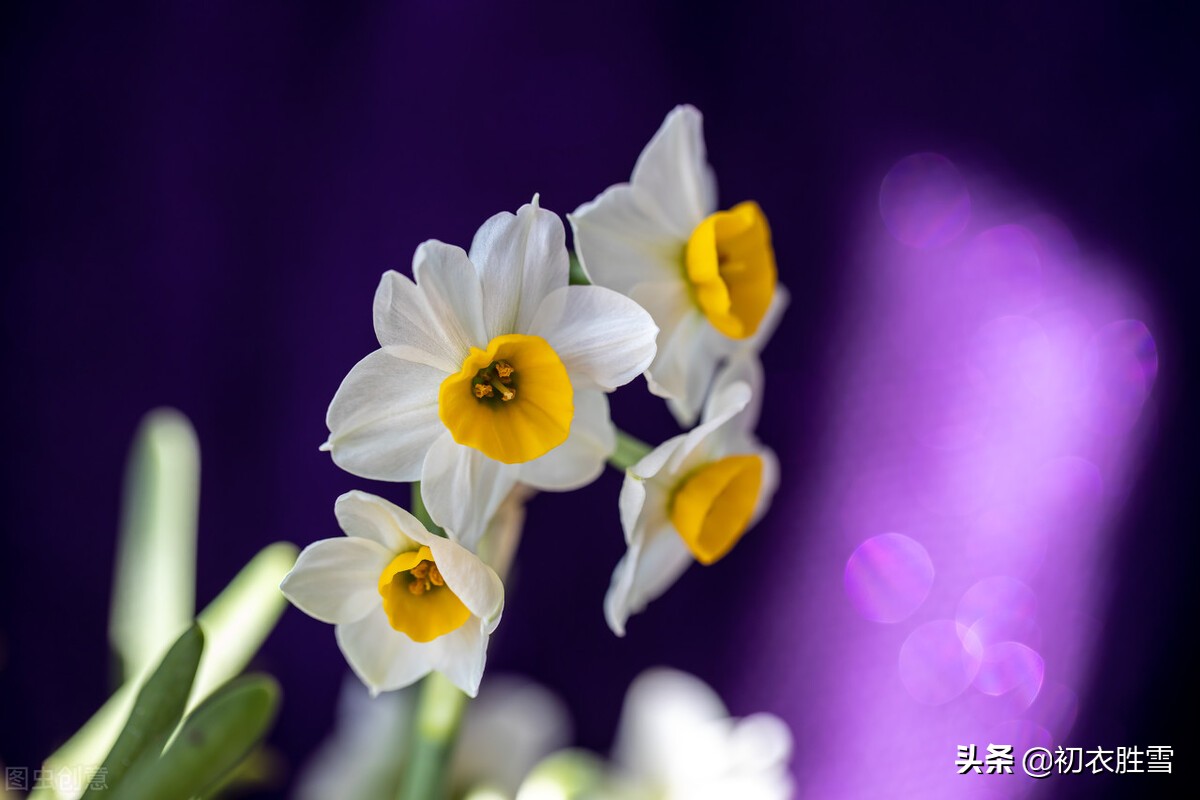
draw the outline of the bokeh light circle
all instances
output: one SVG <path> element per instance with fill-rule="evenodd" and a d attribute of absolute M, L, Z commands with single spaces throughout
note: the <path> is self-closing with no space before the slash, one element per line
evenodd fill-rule
<path fill-rule="evenodd" d="M 901 647 L 899 655 L 899 675 L 904 687 L 916 701 L 929 705 L 941 705 L 954 699 L 970 686 L 978 673 L 982 659 L 983 647 L 976 635 L 966 627 L 947 618 L 926 623 L 913 630 Z"/>
<path fill-rule="evenodd" d="M 981 663 L 973 684 L 978 691 L 993 697 L 1003 697 L 1008 703 L 1008 710 L 1014 715 L 1023 712 L 1034 702 L 1042 688 L 1045 672 L 1044 660 L 1037 651 L 1020 642 L 1007 641 L 985 646 Z"/>
<path fill-rule="evenodd" d="M 897 533 L 887 533 L 872 537 L 859 545 L 847 561 L 844 573 L 844 586 L 847 597 L 858 613 L 868 620 L 886 623 L 900 622 L 918 609 L 928 595 L 933 583 L 935 574 L 934 566 L 925 548 L 918 542 L 907 536 Z"/>
<path fill-rule="evenodd" d="M 920 249 L 940 247 L 952 241 L 964 230 L 970 218 L 971 204 L 965 180 L 951 161 L 937 153 L 918 153 L 900 160 L 888 172 L 882 182 L 879 195 L 879 209 L 885 227 L 896 240 L 907 246 Z"/>
<path fill-rule="evenodd" d="M 959 602 L 955 616 L 957 623 L 970 629 L 985 646 L 1007 641 L 1021 642 L 1034 647 L 1040 646 L 1041 631 L 1037 623 L 1037 597 L 1025 583 L 1008 576 L 995 576 L 978 581 L 964 593 Z"/>
<path fill-rule="evenodd" d="M 960 278 L 970 289 L 970 293 L 980 305 L 985 318 L 1006 314 L 1024 314 L 1035 308 L 1042 300 L 1042 270 L 1037 238 L 1021 225 L 1001 225 L 982 232 L 972 239 L 965 251 L 960 266 Z"/>
<path fill-rule="evenodd" d="M 1158 358 L 1156 344 L 1147 326 L 1139 320 L 1127 319 L 1109 323 L 1096 332 L 1088 343 L 1084 365 L 1086 389 L 1080 406 L 1093 430 L 1108 431 L 1112 435 L 1124 433 L 1136 422 L 1149 395 L 1158 371 Z"/>
<path fill-rule="evenodd" d="M 916 440 L 928 447 L 940 450 L 956 450 L 972 445 L 982 440 L 990 422 L 992 410 L 992 390 L 984 374 L 970 364 L 959 362 L 942 362 L 922 365 L 912 370 L 904 387 L 904 393 L 898 400 L 906 411 L 908 424 Z"/>

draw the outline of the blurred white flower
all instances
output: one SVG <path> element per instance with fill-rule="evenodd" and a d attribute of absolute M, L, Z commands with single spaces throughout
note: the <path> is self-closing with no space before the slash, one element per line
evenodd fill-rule
<path fill-rule="evenodd" d="M 641 674 L 627 692 L 613 753 L 614 766 L 627 785 L 621 796 L 655 797 L 664 800 L 786 800 L 794 793 L 788 767 L 793 737 L 783 720 L 764 712 L 740 719 L 732 718 L 716 693 L 698 678 L 676 670 L 652 669 Z"/>
<path fill-rule="evenodd" d="M 494 571 L 468 550 L 452 540 L 434 535 L 408 512 L 376 496 L 356 491 L 341 496 L 334 509 L 345 538 L 318 541 L 305 548 L 280 588 L 295 606 L 314 618 L 334 624 L 338 644 L 351 667 L 374 694 L 409 685 L 434 670 L 442 673 L 461 690 L 474 697 L 483 672 L 489 636 L 499 623 L 504 603 L 504 587 Z"/>
<path fill-rule="evenodd" d="M 756 439 L 753 432 L 758 418 L 763 376 L 756 358 L 746 356 L 729 363 L 718 378 L 704 410 L 701 424 L 691 431 L 668 440 L 627 469 L 619 500 L 621 520 L 628 548 L 614 572 L 605 601 L 605 613 L 610 629 L 623 636 L 627 619 L 665 592 L 695 559 L 706 565 L 721 559 L 767 509 L 778 483 L 778 464 L 773 452 Z"/>
<path fill-rule="evenodd" d="M 560 699 L 544 687 L 516 676 L 492 675 L 480 690 L 478 699 L 467 707 L 460 738 L 450 770 L 449 784 L 458 791 L 471 791 L 470 797 L 512 798 L 525 774 L 545 755 L 568 744 L 572 734 L 569 714 Z M 402 773 L 415 700 L 412 690 L 371 697 L 356 680 L 345 681 L 338 701 L 337 725 L 297 777 L 296 800 L 377 800 L 394 797 Z"/>
<path fill-rule="evenodd" d="M 630 182 L 615 185 L 568 216 L 573 229 L 577 255 L 591 282 L 626 294 L 647 309 L 660 329 L 657 354 L 646 374 L 651 391 L 665 399 L 681 425 L 693 425 L 720 361 L 740 353 L 757 353 L 773 331 L 786 304 L 786 292 L 777 282 L 775 259 L 766 218 L 756 202 L 743 202 L 726 211 L 718 211 L 715 177 L 706 157 L 701 114 L 692 106 L 675 107 L 638 158 Z"/>
<path fill-rule="evenodd" d="M 605 394 L 642 373 L 654 357 L 657 329 L 648 313 L 627 297 L 599 286 L 569 286 L 564 227 L 557 216 L 539 208 L 537 197 L 516 212 L 494 215 L 477 231 L 470 252 L 434 240 L 423 243 L 414 254 L 413 280 L 394 272 L 385 273 L 375 296 L 373 321 L 381 348 L 358 363 L 342 382 L 328 410 L 329 439 L 325 446 L 339 466 L 361 477 L 402 482 L 421 480 L 425 503 L 435 522 L 473 549 L 496 508 L 517 482 L 548 490 L 573 490 L 597 478 L 615 445 Z"/>

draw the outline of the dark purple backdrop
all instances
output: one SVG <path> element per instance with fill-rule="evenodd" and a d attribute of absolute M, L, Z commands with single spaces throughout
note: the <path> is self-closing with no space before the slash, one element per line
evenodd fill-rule
<path fill-rule="evenodd" d="M 628 175 L 638 151 L 674 103 L 700 106 L 724 203 L 755 197 L 769 213 L 792 308 L 766 356 L 770 385 L 761 432 L 781 453 L 786 493 L 820 470 L 805 446 L 821 433 L 821 381 L 839 349 L 824 333 L 837 313 L 855 230 L 887 166 L 912 150 L 933 149 L 985 166 L 1052 204 L 1078 235 L 1145 269 L 1136 279 L 1161 313 L 1158 436 L 1123 522 L 1123 554 L 1094 692 L 1076 731 L 1086 744 L 1162 740 L 1191 768 L 1192 669 L 1174 654 L 1194 626 L 1194 427 L 1182 383 L 1195 358 L 1184 338 L 1196 266 L 1195 69 L 1197 26 L 1182 8 L 1024 2 L 980 11 L 975 4 L 835 4 L 782 10 L 550 3 L 503 10 L 491 2 L 347 5 L 177 3 L 118 13 L 111 5 L 4 4 L 0 80 L 3 107 L 2 272 L 5 446 L 0 574 L 0 756 L 9 764 L 36 764 L 99 705 L 107 690 L 105 628 L 122 466 L 137 419 L 154 405 L 177 405 L 196 423 L 203 455 L 198 592 L 203 604 L 266 542 L 283 538 L 302 544 L 337 533 L 331 506 L 338 493 L 360 486 L 400 500 L 399 488 L 354 479 L 319 452 L 325 407 L 349 366 L 373 348 L 370 299 L 382 270 L 407 267 L 416 244 L 429 237 L 466 245 L 480 221 L 541 191 L 543 206 L 563 213 Z M 709 678 L 742 714 L 762 706 L 747 661 L 815 658 L 789 645 L 786 625 L 756 652 L 731 651 L 740 613 L 729 575 L 763 575 L 773 548 L 806 533 L 773 516 L 716 571 L 694 570 L 618 641 L 605 628 L 600 603 L 621 548 L 615 501 L 620 479 L 612 472 L 580 494 L 541 497 L 533 507 L 491 668 L 525 671 L 562 693 L 574 707 L 581 744 L 606 747 L 626 684 L 644 666 L 666 662 Z M 290 609 L 258 661 L 282 680 L 286 703 L 272 741 L 291 759 L 304 757 L 329 725 L 343 666 L 330 629 Z M 673 430 L 668 414 L 638 384 L 614 400 L 616 422 L 651 439 Z"/>

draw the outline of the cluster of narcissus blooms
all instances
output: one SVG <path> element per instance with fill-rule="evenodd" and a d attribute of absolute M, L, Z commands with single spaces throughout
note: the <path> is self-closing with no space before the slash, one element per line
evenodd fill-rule
<path fill-rule="evenodd" d="M 619 512 L 629 550 L 616 569 L 604 609 L 612 630 L 622 635 L 628 618 L 666 590 L 693 559 L 709 565 L 722 557 L 764 511 L 777 484 L 776 459 L 753 436 L 763 384 L 757 356 L 785 306 L 765 216 L 754 202 L 718 211 L 713 173 L 706 159 L 699 111 L 684 105 L 672 111 L 637 161 L 630 183 L 614 186 L 570 215 L 577 255 L 591 285 L 571 285 L 564 227 L 559 217 L 533 202 L 485 221 L 468 250 L 433 240 L 419 245 L 413 259 L 412 277 L 385 272 L 374 299 L 374 327 L 380 346 L 351 369 L 329 405 L 327 449 L 338 466 L 363 478 L 419 483 L 423 505 L 440 532 L 383 499 L 355 491 L 339 499 L 335 512 L 347 537 L 317 542 L 304 551 L 281 589 L 300 610 L 336 626 L 338 644 L 354 670 L 373 693 L 401 688 L 436 669 L 473 697 L 478 690 L 489 636 L 501 618 L 504 575 L 520 534 L 523 502 L 536 490 L 567 491 L 594 481 L 618 447 L 606 394 L 644 374 L 651 392 L 665 398 L 681 426 L 700 425 L 655 447 L 627 468 Z"/>
<path fill-rule="evenodd" d="M 452 795 L 467 800 L 536 800 L 582 796 L 598 800 L 779 800 L 793 796 L 787 768 L 793 739 L 784 721 L 762 712 L 742 718 L 733 717 L 717 693 L 694 675 L 655 667 L 638 676 L 627 690 L 609 759 L 571 746 L 573 724 L 566 704 L 546 688 L 513 675 L 490 675 L 476 702 L 467 707 L 461 736 L 448 772 Z M 345 684 L 340 695 L 336 726 L 297 778 L 297 800 L 371 800 L 389 795 L 397 774 L 405 769 L 404 755 L 413 727 L 415 694 L 404 690 L 370 700 L 361 685 Z M 571 783 L 586 783 L 587 791 L 573 792 Z"/>

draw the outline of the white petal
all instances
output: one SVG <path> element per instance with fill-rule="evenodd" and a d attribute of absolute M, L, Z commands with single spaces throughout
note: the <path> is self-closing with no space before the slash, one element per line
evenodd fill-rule
<path fill-rule="evenodd" d="M 626 183 L 609 188 L 594 200 L 581 206 L 568 218 L 573 230 L 576 253 L 590 282 L 628 294 L 636 284 L 643 282 L 682 282 L 682 268 L 686 238 L 679 238 L 659 213 L 654 202 L 649 196 Z"/>
<path fill-rule="evenodd" d="M 658 329 L 649 314 L 634 301 L 612 290 L 597 286 L 570 286 L 557 290 L 544 300 L 530 326 L 528 333 L 545 338 L 566 366 L 574 388 L 597 388 L 608 392 L 627 383 L 646 369 L 654 358 Z"/>
<path fill-rule="evenodd" d="M 294 800 L 329 800 L 332 796 L 342 800 L 369 800 L 393 789 L 395 782 L 396 752 L 404 752 L 408 739 L 415 694 L 408 692 L 395 692 L 372 698 L 358 679 L 347 674 L 342 683 L 337 706 L 336 725 L 313 754 L 306 759 L 296 776 Z"/>
<path fill-rule="evenodd" d="M 435 441 L 430 449 L 421 472 L 422 493 L 425 504 L 433 520 L 445 529 L 448 535 L 472 551 L 482 536 L 490 519 L 505 497 L 515 484 L 520 471 L 517 465 L 510 466 L 491 459 L 474 449 L 457 443 L 448 433 Z"/>
<path fill-rule="evenodd" d="M 566 491 L 579 488 L 592 482 L 602 473 L 607 459 L 616 449 L 615 432 L 611 422 L 607 397 L 600 391 L 576 390 L 574 397 L 575 409 L 568 438 L 562 444 L 540 457 L 521 465 L 520 478 L 522 482 L 543 490 Z"/>
<path fill-rule="evenodd" d="M 436 367 L 444 372 L 456 372 L 472 346 L 484 345 L 480 280 L 462 248 L 431 240 L 420 245 L 414 254 L 413 271 L 416 282 L 394 271 L 385 272 L 375 295 L 373 312 L 376 335 L 381 345 L 395 356 Z"/>
<path fill-rule="evenodd" d="M 525 777 L 544 757 L 569 745 L 572 739 L 570 714 L 563 701 L 547 689 L 531 681 L 513 676 L 493 673 L 482 687 L 465 720 L 450 771 L 460 786 L 486 785 L 497 788 L 505 798 L 513 798 Z"/>
<path fill-rule="evenodd" d="M 719 370 L 701 418 L 707 420 L 722 415 L 721 403 L 728 402 L 731 396 L 727 394 L 727 388 L 741 382 L 750 388 L 750 400 L 738 414 L 735 427 L 740 431 L 751 432 L 755 429 L 760 415 L 764 383 L 762 366 L 756 354 L 749 352 L 744 352 L 736 355 Z"/>
<path fill-rule="evenodd" d="M 649 602 L 661 596 L 683 573 L 692 562 L 692 554 L 669 523 L 646 533 L 643 542 L 631 546 L 614 571 L 611 584 L 605 599 L 605 615 L 611 630 L 622 636 L 629 617 L 644 610 Z"/>
<path fill-rule="evenodd" d="M 671 474 L 680 475 L 686 473 L 700 461 L 705 461 L 716 454 L 716 446 L 720 440 L 718 432 L 748 406 L 752 398 L 750 387 L 745 383 L 740 382 L 724 387 L 712 404 L 713 410 L 712 416 L 683 436 L 684 440 L 674 453 L 666 468 Z"/>
<path fill-rule="evenodd" d="M 636 536 L 641 529 L 638 525 L 638 521 L 645 507 L 647 495 L 645 481 L 634 474 L 632 469 L 627 469 L 619 496 L 619 515 L 627 545 L 634 545 Z"/>
<path fill-rule="evenodd" d="M 377 542 L 361 538 L 338 538 L 318 541 L 307 546 L 300 554 L 295 565 L 280 585 L 281 591 L 293 604 L 310 616 L 327 623 L 336 624 L 354 622 L 382 604 L 376 587 L 380 576 L 393 556 Z"/>
<path fill-rule="evenodd" d="M 682 427 L 689 427 L 695 423 L 719 360 L 723 354 L 721 338 L 691 302 L 684 287 L 660 284 L 644 284 L 636 287 L 632 297 L 640 303 L 644 303 L 660 328 L 657 354 L 645 373 L 651 392 L 670 401 L 671 410 Z"/>
<path fill-rule="evenodd" d="M 657 446 L 626 471 L 640 479 L 648 479 L 657 477 L 675 452 L 684 442 L 687 434 L 680 434 Z"/>
<path fill-rule="evenodd" d="M 632 684 L 626 694 L 614 747 L 614 759 L 635 775 L 662 781 L 676 774 L 681 761 L 687 760 L 688 754 L 683 752 L 695 735 L 710 723 L 727 719 L 728 712 L 717 694 L 698 678 L 676 670 L 654 669 L 643 672 Z"/>
<path fill-rule="evenodd" d="M 504 587 L 497 574 L 474 554 L 456 542 L 446 538 L 432 536 L 428 542 L 434 560 L 448 587 L 476 617 L 480 618 L 489 633 L 498 625 L 504 607 Z"/>
<path fill-rule="evenodd" d="M 428 645 L 416 643 L 404 634 L 392 629 L 381 606 L 378 610 L 353 623 L 338 625 L 335 630 L 338 644 L 347 661 L 372 694 L 398 689 L 411 684 L 428 674 L 434 666 L 430 659 L 433 654 Z"/>
<path fill-rule="evenodd" d="M 763 461 L 763 469 L 761 486 L 754 513 L 750 524 L 754 525 L 759 521 L 769 508 L 779 484 L 779 470 L 778 459 L 773 451 L 765 447 L 759 447 L 758 454 Z"/>
<path fill-rule="evenodd" d="M 716 176 L 707 162 L 701 115 L 693 106 L 681 105 L 672 110 L 641 154 L 633 171 L 632 186 L 650 195 L 679 238 L 685 241 L 704 218 L 717 210 Z"/>
<path fill-rule="evenodd" d="M 395 358 L 381 349 L 370 354 L 353 367 L 338 389 L 327 412 L 327 425 L 330 431 L 328 446 L 334 461 L 341 468 L 360 477 L 400 482 L 417 480 L 428 448 L 445 429 L 438 415 L 438 391 L 446 374 L 433 367 Z"/>
<path fill-rule="evenodd" d="M 681 434 L 664 442 L 627 469 L 619 498 L 620 517 L 627 544 L 631 545 L 640 540 L 642 531 L 648 526 L 657 527 L 666 517 L 667 498 L 661 496 L 665 490 L 668 494 L 674 487 L 674 474 L 662 474 L 663 469 L 686 440 L 686 434 Z"/>
<path fill-rule="evenodd" d="M 543 299 L 552 292 L 568 283 L 568 259 L 562 222 L 554 213 L 540 209 L 536 195 L 530 204 L 522 206 L 515 215 L 504 211 L 487 220 L 475 235 L 470 252 L 470 259 L 477 269 L 483 289 L 483 313 L 488 340 L 499 335 L 525 331 Z"/>
<path fill-rule="evenodd" d="M 406 511 L 384 499 L 358 490 L 341 495 L 335 503 L 335 514 L 342 530 L 349 536 L 370 540 L 379 544 L 393 557 L 397 554 L 417 549 L 424 543 L 423 535 L 430 536 L 419 522 Z"/>
<path fill-rule="evenodd" d="M 473 698 L 477 695 L 486 662 L 486 652 L 489 640 L 488 632 L 470 620 L 458 629 L 437 639 L 433 643 L 437 659 L 435 668 L 461 690 Z"/>

